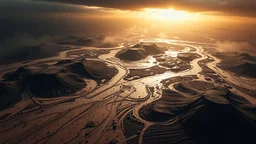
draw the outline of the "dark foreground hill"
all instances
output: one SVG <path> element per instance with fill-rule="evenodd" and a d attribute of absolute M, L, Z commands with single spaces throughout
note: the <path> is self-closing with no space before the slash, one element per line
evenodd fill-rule
<path fill-rule="evenodd" d="M 16 70 L 15 72 L 9 73 L 4 76 L 5 80 L 4 81 L 8 82 L 12 81 L 18 83 L 17 87 L 18 87 L 23 90 L 27 89 L 33 96 L 38 97 L 55 97 L 72 94 L 73 93 L 81 89 L 86 86 L 86 85 L 82 78 L 78 76 L 73 73 L 65 71 L 65 67 L 51 66 L 25 66 Z"/>
<path fill-rule="evenodd" d="M 67 60 L 60 61 L 54 65 L 47 65 L 25 66 L 21 67 L 15 71 L 8 73 L 3 76 L 4 80 L 0 82 L 0 96 L 2 105 L 0 106 L 6 107 L 16 102 L 21 99 L 21 94 L 26 91 L 30 93 L 32 97 L 41 97 L 50 98 L 70 95 L 82 89 L 87 86 L 84 79 L 92 79 L 96 81 L 101 81 L 103 78 L 107 81 L 111 79 L 117 72 L 115 68 L 106 66 L 108 65 L 103 62 L 99 61 L 93 61 L 81 60 L 77 61 Z"/>
<path fill-rule="evenodd" d="M 223 144 L 228 143 L 233 143 L 237 144 L 244 143 L 256 143 L 255 137 L 256 129 L 255 121 L 256 119 L 255 107 L 246 100 L 241 97 L 231 94 L 226 88 L 220 87 L 210 83 L 199 81 L 189 81 L 187 82 L 182 82 L 174 85 L 174 88 L 178 91 L 168 90 L 164 90 L 162 97 L 158 100 L 142 108 L 140 111 L 140 116 L 149 121 L 158 122 L 166 122 L 166 125 L 163 127 L 155 125 L 151 127 L 145 132 L 144 139 L 150 143 L 188 143 L 205 144 L 203 143 L 212 144 L 219 143 Z"/>

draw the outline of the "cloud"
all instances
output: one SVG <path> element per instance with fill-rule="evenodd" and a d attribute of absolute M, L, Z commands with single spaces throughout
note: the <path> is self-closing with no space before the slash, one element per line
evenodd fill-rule
<path fill-rule="evenodd" d="M 86 13 L 93 13 L 100 14 L 104 13 L 105 8 L 100 8 L 98 9 L 87 7 L 80 5 L 72 5 L 63 3 L 47 2 L 42 1 L 26 0 L 0 0 L 0 17 L 20 16 L 22 15 L 26 17 L 32 16 L 37 17 L 41 14 L 54 14 L 67 13 L 71 14 Z"/>
<path fill-rule="evenodd" d="M 206 12 L 211 11 L 216 12 L 216 11 L 225 13 L 231 15 L 237 15 L 256 16 L 256 1 L 254 0 L 109 0 L 105 1 L 101 0 L 71 0 L 73 1 L 67 0 L 45 0 L 43 1 L 64 3 L 81 5 L 96 6 L 111 8 L 130 10 L 138 10 L 142 8 L 167 8 L 171 7 L 179 9 L 181 9 L 198 12 Z"/>
<path fill-rule="evenodd" d="M 229 41 L 220 41 L 216 43 L 217 47 L 216 47 L 218 51 L 223 52 L 234 52 L 236 51 L 241 52 L 254 53 L 255 55 L 256 50 L 254 46 L 253 46 L 247 42 L 241 41 L 243 42 Z"/>

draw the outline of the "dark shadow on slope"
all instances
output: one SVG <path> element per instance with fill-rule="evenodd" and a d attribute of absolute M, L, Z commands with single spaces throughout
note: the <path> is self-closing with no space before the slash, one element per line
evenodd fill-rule
<path fill-rule="evenodd" d="M 241 113 L 235 108 L 231 105 L 223 105 L 210 102 L 201 108 L 192 116 L 183 123 L 184 128 L 187 133 L 193 140 L 197 144 L 225 144 L 229 143 L 236 144 L 252 144 L 256 143 L 255 135 L 256 133 L 256 126 L 252 123 Z"/>
<path fill-rule="evenodd" d="M 149 105 L 142 107 L 139 112 L 141 117 L 146 120 L 156 122 L 165 122 L 165 127 L 172 127 L 175 125 L 180 125 L 183 127 L 180 129 L 185 131 L 188 137 L 192 139 L 195 144 L 214 144 L 218 143 L 223 144 L 230 143 L 241 144 L 239 143 L 251 144 L 256 143 L 255 135 L 256 133 L 256 108 L 245 99 L 243 97 L 232 94 L 225 88 L 210 83 L 199 81 L 189 81 L 177 83 L 174 87 L 178 92 L 171 90 L 163 90 L 163 94 L 161 98 Z M 168 131 L 170 137 L 174 137 L 175 135 Z M 172 123 L 173 119 L 178 119 L 176 122 Z M 167 131 L 162 133 L 167 135 Z M 160 138 L 162 134 L 157 134 Z M 148 141 L 150 142 L 150 137 L 148 137 Z M 150 132 L 147 133 L 153 133 L 154 131 Z"/>
<path fill-rule="evenodd" d="M 0 82 L 0 110 L 2 110 L 6 108 L 11 106 L 22 99 L 21 95 L 21 91 L 22 91 L 20 87 L 15 81 L 9 81 L 11 82 L 2 81 L 4 82 Z"/>

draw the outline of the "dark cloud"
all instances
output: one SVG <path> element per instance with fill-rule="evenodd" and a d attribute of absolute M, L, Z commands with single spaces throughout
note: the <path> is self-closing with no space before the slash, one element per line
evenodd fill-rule
<path fill-rule="evenodd" d="M 137 10 L 143 8 L 164 8 L 173 7 L 178 9 L 182 9 L 192 11 L 198 12 L 207 11 L 222 12 L 231 15 L 239 15 L 252 16 L 256 16 L 256 1 L 254 0 L 71 0 L 45 0 L 43 1 L 55 2 L 73 4 L 83 5 L 94 6 L 106 7 L 113 8 L 131 10 Z"/>
<path fill-rule="evenodd" d="M 69 33 L 79 31 L 85 31 L 85 29 L 93 29 L 89 26 L 96 24 L 91 24 L 93 21 L 85 17 L 92 14 L 100 14 L 104 13 L 104 9 L 100 10 L 93 9 L 80 5 L 74 5 L 57 3 L 49 2 L 38 1 L 28 0 L 0 0 L 0 44 L 4 40 L 10 38 L 16 37 L 16 35 L 28 34 L 32 36 L 53 35 L 58 34 Z"/>
<path fill-rule="evenodd" d="M 28 0 L 0 0 L 0 16 L 6 16 L 6 17 L 18 15 L 22 15 L 22 14 L 27 16 L 34 15 L 49 13 L 82 13 L 91 12 L 94 10 L 90 9 L 87 9 L 82 6 L 75 5 L 71 5 L 56 3 L 52 3 L 40 1 L 34 2 L 36 1 Z"/>

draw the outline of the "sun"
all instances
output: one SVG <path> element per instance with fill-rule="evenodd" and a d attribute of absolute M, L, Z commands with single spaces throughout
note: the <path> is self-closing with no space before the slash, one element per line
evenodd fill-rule
<path fill-rule="evenodd" d="M 206 18 L 206 16 L 204 13 L 200 12 L 190 12 L 182 10 L 178 10 L 171 8 L 166 9 L 154 8 L 144 8 L 137 10 L 126 10 L 112 9 L 108 9 L 100 7 L 90 6 L 85 6 L 85 8 L 90 9 L 96 10 L 100 10 L 101 12 L 105 12 L 104 16 L 100 14 L 96 15 L 97 17 L 112 18 L 135 18 L 147 20 L 151 20 L 156 21 L 154 20 L 162 21 L 166 21 L 171 22 L 176 21 L 180 22 L 181 21 L 198 21 Z"/>
<path fill-rule="evenodd" d="M 171 8 L 167 9 L 159 9 L 145 8 L 144 10 L 143 8 L 142 15 L 146 18 L 160 20 L 174 21 L 178 21 L 189 20 L 197 19 L 201 16 L 200 15 L 199 13 L 195 14 L 196 13 L 191 13 L 184 11 L 175 10 Z"/>

